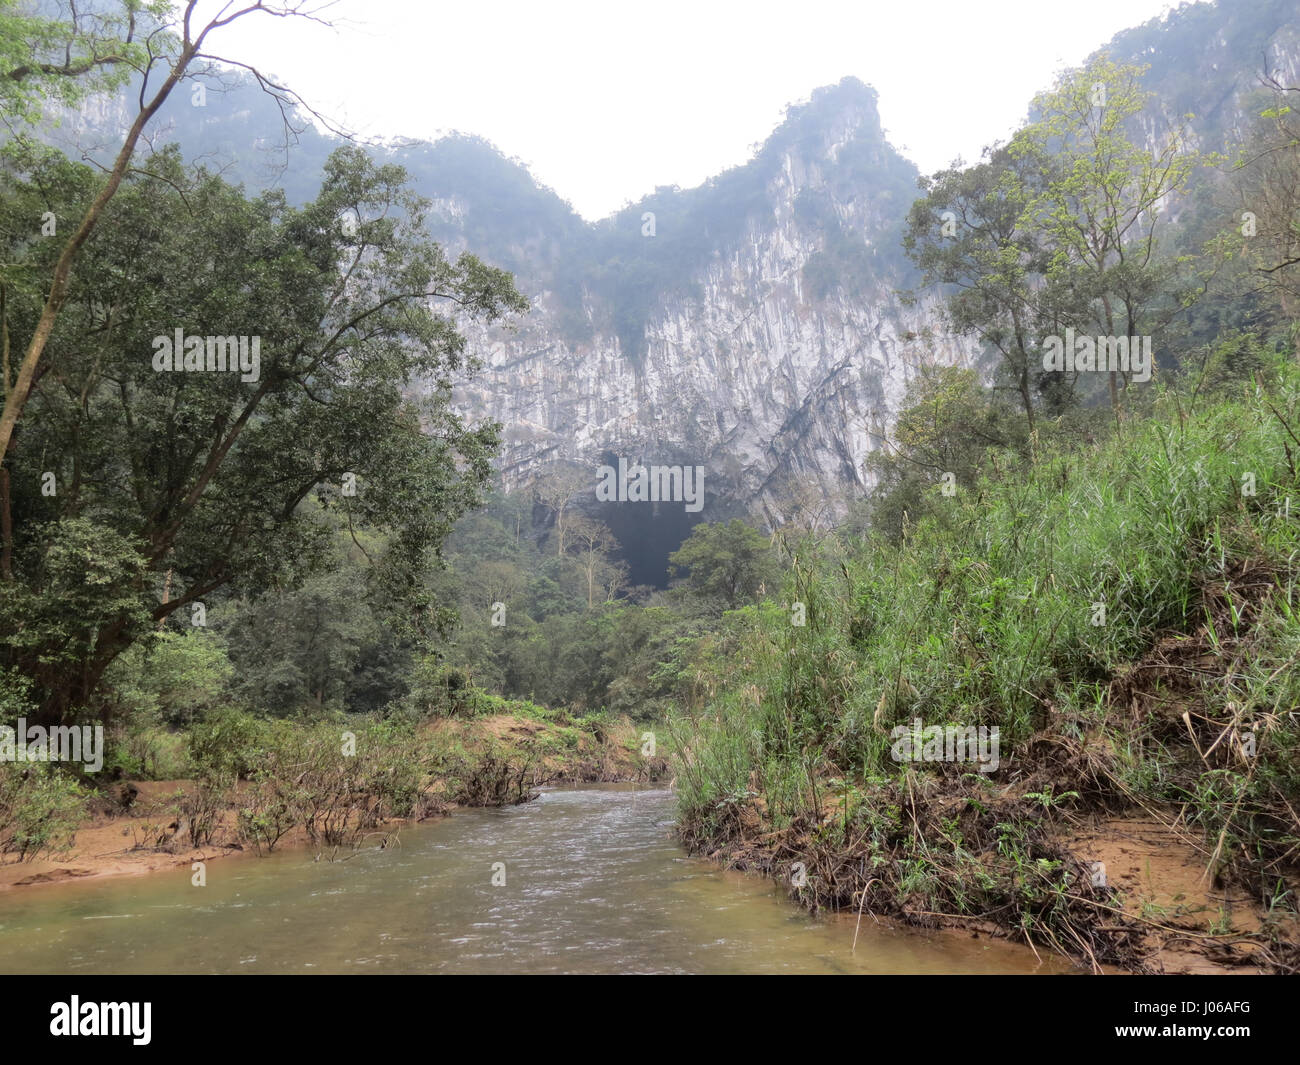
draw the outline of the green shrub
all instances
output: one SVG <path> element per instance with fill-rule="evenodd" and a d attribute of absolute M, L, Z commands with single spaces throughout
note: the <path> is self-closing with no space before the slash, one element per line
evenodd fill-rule
<path fill-rule="evenodd" d="M 233 672 L 223 644 L 208 631 L 183 633 L 164 631 L 131 646 L 113 662 L 106 676 L 116 701 L 135 719 L 153 720 L 170 726 L 184 726 L 199 720 L 222 705 Z"/>
<path fill-rule="evenodd" d="M 0 852 L 17 853 L 20 861 L 33 859 L 41 853 L 69 847 L 84 814 L 84 793 L 74 778 L 47 763 L 37 762 L 21 765 L 4 761 L 0 766 Z"/>
<path fill-rule="evenodd" d="M 247 712 L 227 707 L 210 715 L 191 729 L 189 737 L 190 760 L 197 777 L 211 781 L 229 783 L 247 778 L 262 765 L 266 754 L 267 724 Z"/>

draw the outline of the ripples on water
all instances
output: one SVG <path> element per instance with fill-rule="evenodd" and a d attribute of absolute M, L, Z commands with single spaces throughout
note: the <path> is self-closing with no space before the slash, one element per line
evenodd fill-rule
<path fill-rule="evenodd" d="M 607 786 L 546 791 L 535 803 L 503 809 L 459 810 L 448 819 L 403 830 L 398 849 L 363 851 L 345 862 L 316 862 L 304 851 L 211 862 L 205 888 L 191 887 L 189 870 L 7 891 L 0 895 L 0 971 L 14 973 L 444 972 L 449 973 L 996 973 L 1065 971 L 1062 963 L 1040 965 L 1029 951 L 1007 943 L 887 929 L 864 916 L 856 951 L 851 953 L 853 918 L 814 919 L 788 901 L 777 885 L 687 857 L 671 838 L 673 796 L 664 790 Z M 494 863 L 504 863 L 505 885 L 493 885 Z"/>

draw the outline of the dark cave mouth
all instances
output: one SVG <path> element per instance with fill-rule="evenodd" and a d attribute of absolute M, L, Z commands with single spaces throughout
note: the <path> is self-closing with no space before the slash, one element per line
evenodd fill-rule
<path fill-rule="evenodd" d="M 702 514 L 687 512 L 682 503 L 662 502 L 611 502 L 597 504 L 583 510 L 594 519 L 607 525 L 620 545 L 616 557 L 629 566 L 628 584 L 633 585 L 646 585 L 659 589 L 667 588 L 669 581 L 669 555 L 676 551 L 689 536 L 694 527 L 704 519 Z"/>

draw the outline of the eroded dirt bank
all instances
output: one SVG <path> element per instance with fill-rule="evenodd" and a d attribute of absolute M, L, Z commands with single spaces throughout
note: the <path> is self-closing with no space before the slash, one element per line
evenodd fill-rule
<path fill-rule="evenodd" d="M 871 817 L 861 819 L 854 796 L 826 799 L 820 824 L 799 823 L 774 830 L 761 797 L 737 809 L 722 830 L 706 837 L 682 826 L 682 839 L 691 851 L 730 867 L 764 874 L 783 881 L 792 897 L 813 911 L 836 911 L 860 921 L 883 917 L 915 926 L 1012 939 L 1041 952 L 1063 955 L 1092 972 L 1294 974 L 1300 967 L 1300 933 L 1294 913 L 1268 913 L 1241 883 L 1208 874 L 1211 851 L 1192 829 L 1180 827 L 1175 809 L 1075 812 L 1044 807 L 1032 783 L 976 790 L 971 783 L 920 778 L 873 795 Z"/>
<path fill-rule="evenodd" d="M 197 846 L 188 841 L 183 810 L 190 807 L 201 786 L 194 780 L 122 781 L 104 786 L 87 804 L 87 817 L 67 845 L 22 861 L 9 854 L 0 863 L 0 891 L 78 879 L 137 875 L 226 858 L 254 856 L 271 850 L 313 849 L 325 857 L 335 857 L 354 846 L 383 846 L 387 836 L 418 820 L 449 815 L 461 806 L 494 805 L 526 800 L 543 784 L 647 781 L 661 779 L 666 771 L 665 760 L 640 756 L 636 729 L 627 721 L 593 733 L 506 713 L 471 720 L 437 719 L 421 729 L 463 749 L 467 758 L 476 759 L 477 773 L 469 776 L 470 792 L 453 795 L 445 779 L 429 780 L 421 804 L 423 815 L 417 818 L 388 818 L 344 846 L 315 839 L 301 823 L 286 830 L 270 848 L 241 832 L 239 809 L 251 786 L 243 780 L 232 789 L 225 806 L 216 812 L 211 838 Z"/>

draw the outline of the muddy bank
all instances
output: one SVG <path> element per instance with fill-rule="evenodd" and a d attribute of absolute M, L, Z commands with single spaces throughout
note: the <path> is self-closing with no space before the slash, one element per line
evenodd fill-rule
<path fill-rule="evenodd" d="M 1297 759 L 1300 743 L 1291 701 L 1277 685 L 1297 657 L 1286 644 L 1281 664 L 1258 677 L 1253 701 L 1230 697 L 1244 661 L 1274 661 L 1275 618 L 1267 620 L 1277 574 L 1261 562 L 1246 560 L 1225 565 L 1226 579 L 1200 583 L 1195 626 L 1158 633 L 1144 654 L 1095 682 L 1086 699 L 1044 698 L 1023 739 L 1003 747 L 999 766 L 988 772 L 951 760 L 917 761 L 886 753 L 865 769 L 813 759 L 811 744 L 800 753 L 806 763 L 756 764 L 742 787 L 730 776 L 721 788 L 703 771 L 710 748 L 697 736 L 680 741 L 677 770 L 708 800 L 694 802 L 679 828 L 687 849 L 733 867 L 763 872 L 788 884 L 790 893 L 810 908 L 893 916 L 916 926 L 963 928 L 1009 938 L 1068 957 L 1094 972 L 1114 968 L 1135 973 L 1300 973 Z M 890 720 L 883 697 L 870 724 L 885 735 Z"/>
<path fill-rule="evenodd" d="M 1295 923 L 1271 930 L 1269 915 L 1241 886 L 1216 882 L 1207 873 L 1206 856 L 1187 833 L 1139 811 L 1125 816 L 1096 818 L 1063 836 L 1061 843 L 1114 889 L 1123 919 L 1136 926 L 1131 933 L 1136 971 L 1175 974 L 1230 973 L 1258 974 L 1295 972 Z"/>
<path fill-rule="evenodd" d="M 1086 971 L 1155 974 L 1284 974 L 1298 971 L 1300 934 L 1294 914 L 1269 914 L 1246 890 L 1207 875 L 1205 848 L 1171 825 L 1177 811 L 1085 814 L 1049 810 L 1024 796 L 1024 787 L 983 795 L 922 778 L 875 795 L 870 817 L 861 818 L 852 801 L 827 801 L 819 824 L 799 823 L 774 830 L 760 797 L 737 809 L 721 832 L 704 836 L 687 824 L 678 829 L 688 850 L 728 867 L 760 873 L 783 882 L 790 896 L 812 911 L 836 911 L 859 923 L 882 917 L 911 926 L 1013 940 L 1040 952 L 1067 957 Z M 863 830 L 873 820 L 878 831 Z"/>
<path fill-rule="evenodd" d="M 542 785 L 609 782 L 645 782 L 662 779 L 667 767 L 663 758 L 643 759 L 637 746 L 638 731 L 626 720 L 591 734 L 554 722 L 502 714 L 476 720 L 439 719 L 425 723 L 419 733 L 443 745 L 453 743 L 471 769 L 453 783 L 446 779 L 427 780 L 417 806 L 418 817 L 382 817 L 342 842 L 329 842 L 300 822 L 285 828 L 272 840 L 248 832 L 247 813 L 257 790 L 251 782 L 241 779 L 222 795 L 200 844 L 195 845 L 187 821 L 204 802 L 205 789 L 196 779 L 123 781 L 105 785 L 87 799 L 85 820 L 65 844 L 20 861 L 15 854 L 0 855 L 0 890 L 84 879 L 137 875 L 221 859 L 293 850 L 315 850 L 322 859 L 337 860 L 356 848 L 387 845 L 404 826 L 447 815 L 463 807 L 500 805 L 531 800 Z"/>

